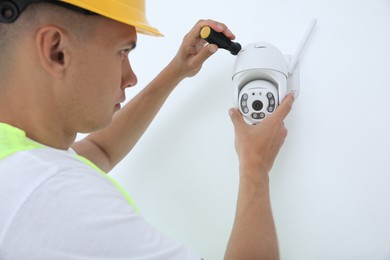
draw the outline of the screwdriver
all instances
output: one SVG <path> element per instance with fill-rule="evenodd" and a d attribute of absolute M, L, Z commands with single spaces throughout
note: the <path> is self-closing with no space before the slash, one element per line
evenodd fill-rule
<path fill-rule="evenodd" d="M 237 55 L 241 49 L 242 48 L 240 44 L 236 42 L 232 42 L 229 38 L 222 33 L 217 32 L 208 26 L 206 26 L 201 29 L 200 36 L 209 43 L 214 44 L 215 44 L 220 48 L 222 48 L 228 50 L 233 55 Z"/>

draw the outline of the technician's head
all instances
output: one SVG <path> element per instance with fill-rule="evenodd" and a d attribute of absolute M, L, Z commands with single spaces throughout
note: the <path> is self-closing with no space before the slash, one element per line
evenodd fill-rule
<path fill-rule="evenodd" d="M 78 132 L 89 132 L 100 128 L 106 125 L 111 121 L 113 113 L 118 109 L 118 104 L 124 100 L 124 88 L 137 84 L 137 79 L 131 67 L 127 55 L 135 47 L 137 40 L 136 32 L 156 36 L 162 35 L 158 30 L 149 25 L 145 15 L 145 5 L 144 0 L 113 0 L 107 1 L 85 0 L 65 0 L 61 1 L 51 0 L 42 1 L 36 0 L 0 0 L 0 93 L 16 93 L 15 86 L 24 91 L 31 91 L 29 99 L 33 100 L 35 93 L 31 89 L 42 92 L 42 102 L 58 110 L 57 114 L 63 114 L 62 122 L 67 126 Z"/>

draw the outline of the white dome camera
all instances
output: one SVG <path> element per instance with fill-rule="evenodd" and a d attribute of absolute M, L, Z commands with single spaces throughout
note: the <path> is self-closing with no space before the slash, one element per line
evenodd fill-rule
<path fill-rule="evenodd" d="M 255 124 L 260 122 L 268 115 L 272 114 L 288 93 L 294 93 L 296 99 L 299 94 L 299 66 L 297 66 L 301 52 L 316 23 L 314 18 L 294 56 L 288 55 L 284 55 L 274 46 L 268 43 L 260 42 L 252 43 L 244 47 L 238 54 L 233 69 L 233 83 L 235 98 L 237 105 L 245 120 L 249 124 Z"/>

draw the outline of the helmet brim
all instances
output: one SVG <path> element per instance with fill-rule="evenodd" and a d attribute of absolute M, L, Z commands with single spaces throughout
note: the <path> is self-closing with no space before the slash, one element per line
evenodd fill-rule
<path fill-rule="evenodd" d="M 95 0 L 91 1 L 81 0 L 59 0 L 71 4 L 90 11 L 103 16 L 128 25 L 134 26 L 137 32 L 143 34 L 153 36 L 163 36 L 163 34 L 156 28 L 150 25 L 146 18 L 145 13 L 130 6 L 126 5 L 119 1 L 115 0 L 109 0 L 110 4 L 107 4 L 107 1 Z"/>

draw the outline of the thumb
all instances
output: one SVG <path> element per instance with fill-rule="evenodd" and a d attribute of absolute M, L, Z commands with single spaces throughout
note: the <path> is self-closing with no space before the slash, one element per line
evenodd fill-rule
<path fill-rule="evenodd" d="M 211 56 L 216 52 L 218 51 L 218 46 L 214 44 L 207 44 L 206 46 L 202 48 L 199 52 L 194 58 L 194 63 L 200 66 Z"/>
<path fill-rule="evenodd" d="M 237 108 L 232 108 L 230 109 L 229 110 L 229 114 L 230 116 L 235 129 L 237 129 L 239 127 L 244 123 L 245 123 L 243 118 L 240 112 L 239 112 Z"/>

